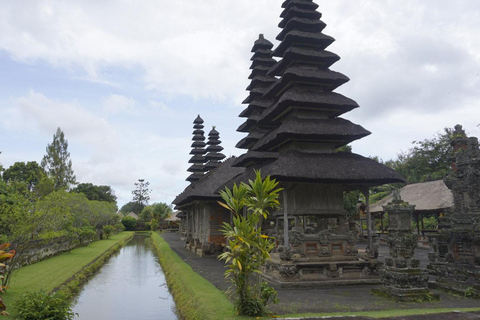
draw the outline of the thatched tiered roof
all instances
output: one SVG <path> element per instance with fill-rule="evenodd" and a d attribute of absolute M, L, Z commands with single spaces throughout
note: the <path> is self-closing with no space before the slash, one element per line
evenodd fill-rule
<path fill-rule="evenodd" d="M 234 178 L 238 175 L 244 172 L 245 168 L 231 167 L 232 163 L 235 161 L 236 157 L 231 157 L 221 163 L 218 167 L 211 170 L 199 180 L 190 184 L 185 190 L 174 199 L 173 203 L 178 207 L 180 207 L 196 200 L 215 201 L 220 200 L 221 198 L 218 193 L 218 188 L 222 189 L 226 182 Z"/>
<path fill-rule="evenodd" d="M 186 170 L 193 173 L 185 180 L 192 182 L 199 180 L 203 176 L 204 170 L 204 166 L 205 160 L 204 155 L 206 151 L 204 148 L 206 145 L 204 141 L 205 140 L 203 128 L 203 120 L 199 114 L 194 121 L 194 125 L 193 138 L 192 137 L 193 142 L 191 146 L 193 150 L 189 153 L 193 155 L 189 162 L 193 164 Z"/>
<path fill-rule="evenodd" d="M 370 159 L 358 155 L 345 153 L 335 153 L 336 149 L 370 134 L 366 129 L 338 116 L 358 107 L 356 102 L 332 91 L 349 80 L 345 75 L 329 69 L 333 64 L 340 59 L 338 55 L 325 50 L 335 39 L 321 33 L 327 24 L 320 20 L 321 14 L 316 11 L 318 5 L 309 0 L 288 0 L 283 3 L 282 20 L 278 26 L 282 29 L 277 38 L 281 42 L 272 55 L 282 58 L 270 67 L 266 75 L 277 79 L 263 92 L 262 101 L 272 101 L 271 105 L 250 120 L 257 126 L 269 130 L 259 137 L 259 131 L 242 139 L 239 145 L 248 146 L 250 155 L 241 156 L 234 164 L 261 169 L 263 175 L 268 175 L 280 181 L 342 184 L 347 188 L 370 186 L 394 182 L 404 182 L 403 178 L 396 172 Z M 235 179 L 245 181 L 250 178 L 252 170 L 248 171 Z M 264 160 L 255 162 L 253 151 L 260 152 L 254 155 Z M 245 125 L 241 129 L 249 128 Z"/>
<path fill-rule="evenodd" d="M 219 166 L 221 162 L 220 161 L 224 159 L 225 155 L 220 152 L 224 149 L 220 146 L 221 142 L 219 139 L 219 133 L 214 126 L 208 135 L 209 138 L 207 144 L 205 159 L 206 163 L 204 169 L 206 172 L 210 170 Z"/>
<path fill-rule="evenodd" d="M 415 205 L 415 211 L 430 212 L 438 212 L 448 208 L 452 208 L 454 206 L 453 201 L 453 195 L 450 189 L 445 184 L 443 180 L 438 180 L 436 181 L 432 181 L 406 185 L 399 190 L 400 194 L 402 200 L 412 205 Z M 377 213 L 384 212 L 383 207 L 393 200 L 393 195 L 390 195 L 370 206 L 370 211 L 373 213 Z"/>

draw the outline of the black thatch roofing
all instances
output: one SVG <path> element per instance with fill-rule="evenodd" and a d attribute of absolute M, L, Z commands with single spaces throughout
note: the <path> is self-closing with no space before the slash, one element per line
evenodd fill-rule
<path fill-rule="evenodd" d="M 313 48 L 291 47 L 285 51 L 283 59 L 279 61 L 271 68 L 267 74 L 271 76 L 280 75 L 293 63 L 298 63 L 298 61 L 302 61 L 302 63 L 314 64 L 315 65 L 322 68 L 327 68 L 329 67 L 341 58 L 337 55 L 328 51 L 318 51 Z"/>
<path fill-rule="evenodd" d="M 293 86 L 297 83 L 307 83 L 319 86 L 324 90 L 321 91 L 332 91 L 343 84 L 349 81 L 348 77 L 338 72 L 332 71 L 328 69 L 322 70 L 311 66 L 303 65 L 295 65 L 287 68 L 282 75 L 282 77 L 271 86 L 265 94 L 268 97 L 272 97 L 277 96 L 283 93 L 285 89 Z"/>
<path fill-rule="evenodd" d="M 307 18 L 293 17 L 288 20 L 284 20 L 279 24 L 285 26 L 280 33 L 276 37 L 277 40 L 282 41 L 285 37 L 288 32 L 294 30 L 298 30 L 310 32 L 315 32 L 319 33 L 327 26 L 324 22 L 320 20 L 312 20 Z"/>
<path fill-rule="evenodd" d="M 257 142 L 252 149 L 258 151 L 277 151 L 283 145 L 296 141 L 319 141 L 332 143 L 336 149 L 353 141 L 369 135 L 371 133 L 362 127 L 342 118 L 328 119 L 317 119 L 302 115 L 292 114 L 285 119 L 279 127 L 271 131 Z"/>
<path fill-rule="evenodd" d="M 253 46 L 251 50 L 251 52 L 256 52 L 261 50 L 270 49 L 274 46 L 273 45 L 271 42 L 264 38 L 263 34 L 260 34 L 258 39 L 255 41 Z"/>
<path fill-rule="evenodd" d="M 287 0 L 282 3 L 281 7 L 287 9 L 282 12 L 281 17 L 284 17 L 285 13 L 290 7 L 295 6 L 302 8 L 314 10 L 318 9 L 318 5 L 310 0 Z"/>
<path fill-rule="evenodd" d="M 329 154 L 313 153 L 307 153 L 296 151 L 290 151 L 280 155 L 278 160 L 271 164 L 264 167 L 262 170 L 265 175 L 269 175 L 281 181 L 329 182 L 365 185 L 379 185 L 387 183 L 405 182 L 402 176 L 395 171 L 371 159 L 352 153 L 341 152 Z"/>
<path fill-rule="evenodd" d="M 258 167 L 261 171 L 262 177 L 270 176 L 278 181 L 283 182 L 324 183 L 332 183 L 344 185 L 346 189 L 354 189 L 363 186 L 369 186 L 382 185 L 388 183 L 405 182 L 404 178 L 397 172 L 371 159 L 352 153 L 341 152 L 328 154 L 316 153 L 309 153 L 292 150 L 279 155 L 277 160 Z M 249 168 L 242 174 L 229 181 L 226 186 L 230 188 L 236 183 L 243 181 L 247 181 L 255 177 L 253 168 Z"/>
<path fill-rule="evenodd" d="M 256 75 L 252 80 L 250 84 L 246 89 L 246 90 L 250 90 L 257 87 L 260 89 L 264 88 L 267 89 L 270 85 L 276 81 L 276 79 L 272 76 L 268 76 Z"/>
<path fill-rule="evenodd" d="M 301 88 L 297 86 L 289 89 L 281 96 L 277 103 L 271 106 L 262 113 L 259 122 L 264 122 L 277 121 L 279 117 L 284 117 L 289 114 L 288 110 L 293 110 L 293 105 L 297 108 L 302 108 L 312 110 L 322 110 L 332 117 L 340 115 L 360 106 L 355 101 L 337 93 L 331 92 L 323 92 L 313 88 Z"/>
<path fill-rule="evenodd" d="M 303 8 L 293 5 L 295 6 L 291 6 L 282 12 L 281 18 L 285 18 L 277 25 L 281 28 L 284 28 L 289 20 L 290 20 L 295 17 L 299 17 L 299 16 L 310 19 L 315 19 L 319 20 L 322 16 L 323 15 L 319 12 L 315 11 L 314 7 L 310 8 Z"/>
<path fill-rule="evenodd" d="M 425 182 L 407 185 L 399 190 L 400 194 L 402 200 L 412 205 L 415 205 L 415 211 L 437 212 L 447 208 L 452 208 L 454 204 L 452 191 L 446 186 L 443 180 L 439 180 L 435 181 Z M 390 195 L 370 206 L 370 212 L 375 213 L 384 212 L 383 207 L 393 200 L 393 195 Z"/>
<path fill-rule="evenodd" d="M 247 108 L 242 111 L 239 115 L 239 117 L 249 117 L 251 113 L 256 111 L 258 110 L 262 110 L 262 111 L 268 107 L 272 104 L 272 101 L 268 100 L 258 99 L 254 99 L 247 107 Z"/>
<path fill-rule="evenodd" d="M 178 207 L 180 207 L 196 200 L 212 200 L 212 201 L 220 199 L 220 197 L 216 191 L 218 189 L 222 189 L 225 183 L 243 172 L 245 169 L 231 166 L 236 159 L 234 156 L 221 163 L 217 168 L 213 169 L 196 182 L 192 183 L 180 194 L 174 199 L 173 203 Z"/>
<path fill-rule="evenodd" d="M 248 151 L 248 152 L 244 154 L 239 157 L 233 162 L 232 166 L 237 167 L 248 167 L 252 165 L 256 165 L 264 163 L 270 161 L 278 159 L 278 153 L 274 152 L 264 152 L 252 151 Z"/>
<path fill-rule="evenodd" d="M 261 131 L 257 129 L 258 130 L 254 130 L 250 131 L 248 135 L 242 139 L 236 144 L 236 148 L 245 149 L 249 149 L 260 139 L 265 136 L 265 132 L 263 130 Z"/>
<path fill-rule="evenodd" d="M 315 46 L 318 50 L 322 50 L 326 48 L 336 40 L 333 37 L 316 32 L 310 32 L 297 30 L 293 30 L 285 34 L 283 41 L 279 44 L 273 52 L 273 56 L 282 57 L 286 50 L 294 43 L 302 43 L 308 45 Z"/>

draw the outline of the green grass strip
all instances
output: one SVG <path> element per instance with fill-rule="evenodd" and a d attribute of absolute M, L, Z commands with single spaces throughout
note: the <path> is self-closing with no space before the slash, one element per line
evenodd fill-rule
<path fill-rule="evenodd" d="M 101 267 L 110 256 L 117 251 L 129 240 L 133 237 L 134 232 L 122 232 L 107 239 L 92 242 L 88 246 L 77 248 L 31 265 L 26 266 L 14 271 L 12 277 L 9 290 L 1 296 L 7 306 L 7 310 L 12 316 L 8 318 L 15 318 L 15 300 L 27 291 L 36 291 L 43 290 L 47 292 L 52 292 L 58 290 L 70 296 L 78 292 L 81 285 L 90 275 Z"/>
<path fill-rule="evenodd" d="M 235 316 L 233 306 L 225 295 L 208 281 L 198 274 L 174 252 L 160 235 L 156 233 L 152 233 L 151 239 L 166 277 L 168 286 L 176 304 L 176 309 L 184 320 L 202 320 L 206 319 L 213 320 L 244 319 L 251 319 L 245 317 Z"/>

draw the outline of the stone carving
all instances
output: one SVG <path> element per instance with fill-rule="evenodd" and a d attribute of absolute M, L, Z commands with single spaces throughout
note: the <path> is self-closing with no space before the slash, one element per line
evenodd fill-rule
<path fill-rule="evenodd" d="M 281 265 L 277 268 L 279 268 L 279 272 L 281 276 L 288 278 L 290 278 L 294 277 L 298 274 L 298 270 L 296 266 L 294 265 Z"/>
<path fill-rule="evenodd" d="M 388 213 L 389 219 L 389 234 L 387 239 L 387 243 L 389 247 L 390 257 L 386 258 L 386 267 L 381 273 L 381 280 L 382 284 L 381 288 L 372 291 L 382 294 L 399 301 L 409 301 L 430 300 L 433 296 L 428 290 L 428 276 L 426 271 L 419 268 L 420 261 L 414 258 L 414 251 L 417 246 L 417 240 L 410 230 L 411 221 L 411 217 L 414 211 L 414 206 L 402 201 L 398 192 L 394 193 L 393 201 L 382 208 Z"/>
<path fill-rule="evenodd" d="M 461 125 L 456 125 L 452 137 L 451 144 L 453 149 L 452 164 L 452 170 L 444 180 L 448 188 L 452 190 L 454 202 L 454 211 L 439 219 L 440 232 L 433 239 L 432 251 L 429 257 L 431 262 L 428 266 L 429 271 L 437 277 L 436 281 L 429 283 L 432 287 L 463 294 L 475 297 L 480 297 L 480 282 L 477 275 L 480 271 L 480 245 L 479 241 L 480 233 L 480 151 L 478 139 L 474 137 L 467 137 Z"/>
<path fill-rule="evenodd" d="M 291 245 L 296 246 L 301 245 L 303 242 L 303 237 L 302 233 L 298 232 L 299 231 L 295 231 L 291 230 L 293 231 L 289 231 L 289 241 Z"/>
<path fill-rule="evenodd" d="M 326 270 L 326 273 L 327 277 L 334 278 L 336 278 L 340 276 L 340 273 L 337 264 L 332 263 L 332 264 L 329 265 L 328 270 Z"/>

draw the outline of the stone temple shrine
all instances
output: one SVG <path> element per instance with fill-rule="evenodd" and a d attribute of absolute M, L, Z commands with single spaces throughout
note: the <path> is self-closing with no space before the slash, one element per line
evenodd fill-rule
<path fill-rule="evenodd" d="M 206 253 L 221 249 L 221 244 L 213 242 L 209 235 L 196 232 L 192 222 L 202 217 L 202 227 L 196 227 L 207 232 L 214 230 L 217 218 L 208 218 L 223 213 L 222 221 L 229 221 L 229 215 L 215 201 L 220 199 L 218 192 L 237 183 L 254 178 L 254 170 L 260 170 L 263 177 L 269 175 L 278 181 L 283 189 L 281 199 L 281 209 L 273 213 L 266 232 L 276 239 L 277 246 L 270 263 L 266 267 L 265 276 L 270 280 L 284 286 L 363 283 L 379 283 L 376 245 L 370 236 L 365 253 L 358 253 L 355 223 L 349 222 L 343 204 L 344 191 L 361 190 L 368 200 L 368 188 L 372 186 L 405 181 L 398 173 L 371 159 L 349 152 L 338 152 L 339 148 L 370 134 L 365 128 L 340 117 L 358 106 L 357 102 L 333 91 L 349 80 L 346 76 L 329 68 L 341 57 L 325 49 L 335 40 L 322 32 L 326 25 L 321 19 L 317 4 L 308 0 L 286 0 L 282 5 L 283 10 L 279 26 L 281 30 L 276 39 L 280 42 L 276 47 L 261 35 L 253 44 L 249 94 L 244 103 L 248 107 L 239 115 L 246 120 L 237 130 L 248 134 L 236 146 L 247 151 L 238 158 L 230 158 L 209 172 L 198 176 L 174 202 L 190 219 L 183 231 L 187 243 L 198 241 L 194 246 Z M 206 184 L 210 184 L 208 199 L 200 198 L 198 194 Z M 205 201 L 210 201 L 209 209 L 200 209 Z M 195 169 L 203 164 L 195 162 Z"/>

